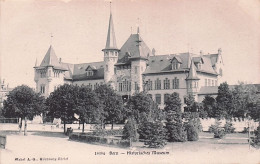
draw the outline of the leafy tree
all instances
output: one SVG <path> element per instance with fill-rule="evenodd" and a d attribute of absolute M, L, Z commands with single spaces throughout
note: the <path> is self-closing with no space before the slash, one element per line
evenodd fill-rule
<path fill-rule="evenodd" d="M 232 91 L 232 92 L 234 99 L 235 112 L 234 117 L 240 118 L 244 118 L 249 116 L 249 109 L 255 105 L 257 101 L 257 96 L 256 91 L 257 91 L 254 85 L 247 84 L 247 85 L 241 82 L 239 82 L 239 85 L 235 86 L 235 87 Z"/>
<path fill-rule="evenodd" d="M 156 110 L 158 110 L 158 108 L 151 98 L 148 96 L 146 92 L 139 92 L 141 93 L 136 93 L 132 96 L 131 97 L 127 103 L 126 107 L 127 109 L 127 114 L 129 117 L 133 117 L 136 119 L 137 123 L 139 123 L 143 121 L 151 120 L 153 116 L 156 117 Z M 161 114 L 157 113 L 158 114 L 157 116 Z"/>
<path fill-rule="evenodd" d="M 168 141 L 173 142 L 181 142 L 186 141 L 186 134 L 183 123 L 182 122 L 181 102 L 181 101 L 178 93 L 175 92 L 169 96 L 165 103 L 165 107 L 164 109 L 166 113 L 166 128 L 168 132 Z"/>
<path fill-rule="evenodd" d="M 234 105 L 232 92 L 231 92 L 227 83 L 225 82 L 221 84 L 220 85 L 218 88 L 218 94 L 216 98 L 217 104 L 217 106 L 215 116 L 218 118 L 223 118 L 223 117 L 227 119 L 231 119 L 235 114 L 235 109 Z"/>
<path fill-rule="evenodd" d="M 122 114 L 123 108 L 123 101 L 121 97 L 122 96 L 117 95 L 116 93 L 110 86 L 106 85 L 100 85 L 95 91 L 99 99 L 99 108 L 98 106 L 100 118 L 102 127 L 105 127 L 105 122 L 111 122 L 112 126 L 111 125 L 111 129 L 113 129 L 113 126 L 116 121 L 119 121 L 123 119 L 123 112 Z"/>
<path fill-rule="evenodd" d="M 77 114 L 79 115 L 79 119 L 83 125 L 82 131 L 84 134 L 84 125 L 86 121 L 90 121 L 95 122 L 100 118 L 98 118 L 99 114 L 95 114 L 98 109 L 98 98 L 95 92 L 94 92 L 88 87 L 83 85 L 77 89 L 79 93 L 78 92 L 77 104 L 76 109 L 77 107 Z"/>
<path fill-rule="evenodd" d="M 21 134 L 22 126 L 22 120 L 26 121 L 25 122 L 24 129 L 24 135 L 27 135 L 27 119 L 28 119 L 32 120 L 34 116 L 39 115 L 40 115 L 44 106 L 44 97 L 43 97 L 38 93 L 37 93 L 31 88 L 25 85 L 15 87 L 12 91 L 11 90 L 7 96 L 7 100 L 4 101 L 4 110 L 3 112 L 5 117 L 17 117 L 21 119 L 19 126 L 20 130 L 19 130 Z"/>
<path fill-rule="evenodd" d="M 48 111 L 48 115 L 50 115 L 54 117 L 55 118 L 59 118 L 63 121 L 64 127 L 64 133 L 66 133 L 66 125 L 67 123 L 75 120 L 74 114 L 78 112 L 76 111 L 77 105 L 78 91 L 78 87 L 76 86 L 71 85 L 67 84 L 64 84 L 56 89 L 54 92 L 52 92 L 46 100 L 46 104 Z"/>
<path fill-rule="evenodd" d="M 216 109 L 216 102 L 215 98 L 208 95 L 206 95 L 202 102 L 203 110 L 207 113 L 207 117 L 211 118 L 215 118 L 216 114 L 215 115 Z"/>

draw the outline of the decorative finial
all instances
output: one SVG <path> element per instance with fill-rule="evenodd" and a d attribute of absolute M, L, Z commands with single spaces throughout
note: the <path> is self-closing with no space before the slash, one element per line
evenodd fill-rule
<path fill-rule="evenodd" d="M 137 21 L 137 34 L 141 33 L 140 32 L 139 25 L 140 27 L 140 18 L 138 18 Z"/>
<path fill-rule="evenodd" d="M 53 34 L 51 32 L 51 34 L 50 38 L 51 36 L 50 41 L 50 45 L 52 45 L 52 39 L 53 41 L 52 37 L 53 39 Z"/>
<path fill-rule="evenodd" d="M 111 0 L 110 3 L 110 14 L 112 14 L 112 8 L 111 10 L 112 6 L 111 8 L 112 2 Z"/>

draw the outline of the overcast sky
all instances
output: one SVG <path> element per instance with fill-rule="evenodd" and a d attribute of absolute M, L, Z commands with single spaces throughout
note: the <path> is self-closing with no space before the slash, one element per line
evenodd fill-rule
<path fill-rule="evenodd" d="M 260 83 L 260 0 L 137 0 L 112 0 L 112 7 L 113 18 L 118 48 L 120 48 L 130 35 L 132 26 L 132 32 L 136 34 L 136 28 L 139 20 L 140 30 L 141 36 L 150 49 L 155 48 L 157 56 L 172 53 L 179 53 L 188 51 L 199 54 L 200 49 L 205 53 L 217 53 L 218 48 L 222 48 L 224 64 L 225 64 L 224 75 L 225 80 L 230 84 L 235 84 L 239 81 L 244 81 L 250 83 Z M 84 63 L 104 60 L 102 50 L 105 46 L 109 17 L 109 1 L 105 0 L 29 0 L 1 0 L 1 61 L 1 76 L 11 88 L 24 83 L 35 88 L 34 75 L 34 67 L 36 58 L 41 62 L 51 43 L 51 32 L 53 35 L 52 44 L 57 56 L 61 58 L 63 62 L 76 63 Z"/>

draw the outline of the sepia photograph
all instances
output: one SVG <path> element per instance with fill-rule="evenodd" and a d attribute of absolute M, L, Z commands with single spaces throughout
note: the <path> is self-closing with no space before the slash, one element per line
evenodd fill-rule
<path fill-rule="evenodd" d="M 146 164 L 246 164 L 260 164 L 260 0 L 254 0 L 0 0 L 0 164 Z"/>

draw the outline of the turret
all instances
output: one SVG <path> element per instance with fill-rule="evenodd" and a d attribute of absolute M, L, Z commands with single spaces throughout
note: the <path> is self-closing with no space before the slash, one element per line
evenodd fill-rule
<path fill-rule="evenodd" d="M 199 80 L 199 78 L 198 78 L 194 62 L 191 59 L 190 69 L 188 75 L 186 79 L 187 85 L 187 93 L 192 95 L 195 96 L 195 100 L 197 96 L 196 95 L 198 92 L 199 84 L 198 86 Z"/>
<path fill-rule="evenodd" d="M 114 65 L 117 63 L 119 50 L 117 47 L 116 42 L 116 40 L 114 28 L 112 14 L 110 10 L 110 16 L 108 29 L 106 45 L 104 49 L 102 50 L 104 53 L 104 80 L 106 83 L 110 82 L 110 81 L 112 77 L 115 73 L 115 69 Z M 111 3 L 110 4 L 111 6 Z"/>

